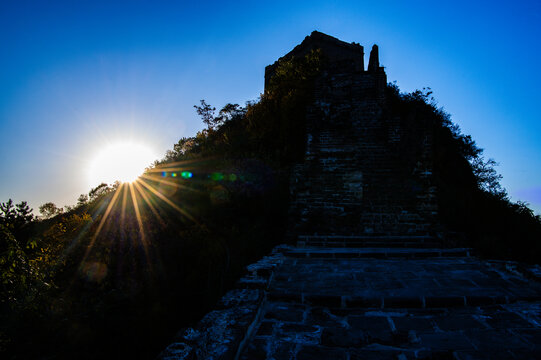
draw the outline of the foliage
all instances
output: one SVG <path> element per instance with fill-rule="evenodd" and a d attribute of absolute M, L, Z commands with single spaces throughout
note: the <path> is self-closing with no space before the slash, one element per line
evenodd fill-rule
<path fill-rule="evenodd" d="M 27 224 L 31 222 L 34 218 L 34 216 L 26 201 L 23 201 L 15 205 L 11 199 L 7 200 L 9 201 L 0 204 L 0 224 L 3 225 L 7 228 L 12 232 L 14 236 L 18 236 L 24 229 Z"/>
<path fill-rule="evenodd" d="M 63 213 L 63 209 L 62 208 L 58 208 L 55 204 L 51 202 L 47 202 L 39 207 L 39 211 L 45 219 L 46 218 L 50 218 Z"/>
<path fill-rule="evenodd" d="M 19 296 L 23 293 L 32 277 L 32 273 L 28 259 L 25 253 L 13 235 L 5 225 L 0 224 L 0 269 L 1 291 L 2 297 L 0 300 L 3 304 L 14 304 L 19 301 Z"/>
<path fill-rule="evenodd" d="M 17 212 L 16 212 L 12 199 L 10 199 L 6 202 L 0 204 L 0 222 L 5 226 L 9 226 L 14 224 L 17 216 Z"/>
<path fill-rule="evenodd" d="M 87 194 L 81 194 L 78 198 L 77 202 L 77 206 L 82 206 L 88 203 L 89 198 Z"/>
<path fill-rule="evenodd" d="M 304 121 L 306 109 L 313 95 L 311 91 L 314 79 L 321 70 L 325 60 L 320 51 L 313 51 L 303 58 L 282 59 L 277 66 L 272 80 L 257 102 L 248 102 L 245 107 L 235 104 L 227 104 L 214 116 L 215 108 L 201 100 L 201 106 L 194 106 L 207 128 L 192 137 L 180 139 L 161 161 L 156 161 L 155 166 L 160 166 L 168 163 L 212 157 L 229 158 L 258 158 L 285 170 L 295 160 L 303 155 L 305 143 L 305 125 Z"/>
<path fill-rule="evenodd" d="M 88 197 L 89 201 L 94 201 L 100 197 L 114 191 L 112 187 L 105 183 L 102 183 L 96 187 L 91 189 L 88 194 Z"/>
<path fill-rule="evenodd" d="M 21 235 L 27 226 L 33 219 L 32 211 L 24 200 L 15 206 L 10 198 L 7 202 L 0 204 L 0 273 L 2 285 L 2 303 L 7 303 L 13 305 L 20 302 L 25 293 L 27 287 L 31 286 L 33 281 L 37 279 L 35 270 L 31 265 L 28 257 L 25 251 L 25 247 L 33 248 L 34 244 L 30 241 L 27 246 L 24 242 L 17 241 L 16 237 Z M 28 294 L 32 291 L 26 291 Z"/>
<path fill-rule="evenodd" d="M 323 67 L 325 60 L 320 50 L 311 52 L 302 58 L 281 59 L 276 67 L 275 72 L 259 102 L 248 106 L 246 116 L 250 138 L 250 143 L 257 146 L 256 150 L 262 157 L 273 161 L 277 161 L 283 166 L 303 157 L 306 142 L 305 135 L 306 128 L 305 124 L 306 110 L 313 97 L 312 89 L 314 80 Z"/>
<path fill-rule="evenodd" d="M 541 259 L 541 219 L 535 216 L 524 202 L 513 203 L 500 183 L 502 176 L 498 174 L 495 168 L 497 164 L 492 158 L 487 160 L 482 156 L 483 150 L 476 145 L 471 136 L 462 134 L 458 125 L 452 123 L 449 115 L 438 107 L 429 88 L 405 94 L 400 92 L 396 84 L 389 84 L 387 94 L 391 115 L 410 120 L 409 124 L 427 124 L 432 131 L 433 180 L 438 190 L 438 211 L 440 220 L 449 234 L 456 234 L 455 245 L 472 247 L 482 256 L 519 260 L 535 263 Z"/>
<path fill-rule="evenodd" d="M 203 100 L 200 100 L 201 106 L 199 106 L 193 105 L 196 110 L 196 111 L 201 117 L 204 124 L 207 125 L 208 129 L 211 130 L 217 125 L 215 120 L 214 113 L 216 109 L 215 107 L 212 107 Z"/>
<path fill-rule="evenodd" d="M 485 160 L 481 155 L 480 151 L 479 156 L 473 157 L 470 161 L 474 175 L 475 175 L 479 189 L 501 199 L 508 199 L 508 197 L 505 189 L 501 186 L 500 181 L 503 177 L 494 169 L 498 164 L 492 159 Z"/>

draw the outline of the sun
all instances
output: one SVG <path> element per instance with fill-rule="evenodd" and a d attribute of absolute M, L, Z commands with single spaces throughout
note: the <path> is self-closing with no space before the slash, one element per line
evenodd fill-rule
<path fill-rule="evenodd" d="M 118 180 L 121 182 L 131 182 L 137 179 L 151 163 L 157 159 L 155 152 L 148 146 L 142 143 L 131 141 L 119 141 L 114 143 L 104 146 L 96 155 L 88 167 L 88 176 L 91 186 L 95 186 L 103 182 L 111 184 Z"/>

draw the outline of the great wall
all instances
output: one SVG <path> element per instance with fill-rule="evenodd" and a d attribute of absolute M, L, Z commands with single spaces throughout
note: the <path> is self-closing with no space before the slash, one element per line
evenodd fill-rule
<path fill-rule="evenodd" d="M 378 46 L 373 46 L 366 70 L 363 47 L 355 43 L 347 43 L 318 32 L 314 32 L 283 58 L 299 57 L 320 48 L 329 61 L 315 83 L 314 100 L 306 114 L 307 138 L 305 160 L 295 165 L 291 177 L 290 237 L 297 245 L 280 245 L 267 257 L 248 267 L 248 273 L 195 327 L 179 331 L 177 339 L 160 354 L 159 359 L 432 359 L 541 359 L 541 272 L 539 268 L 514 262 L 483 260 L 471 255 L 470 249 L 452 246 L 438 220 L 437 190 L 432 179 L 432 135 L 428 124 L 390 115 L 385 106 L 386 73 L 379 63 Z M 276 68 L 276 64 L 266 67 L 265 80 L 268 84 Z"/>

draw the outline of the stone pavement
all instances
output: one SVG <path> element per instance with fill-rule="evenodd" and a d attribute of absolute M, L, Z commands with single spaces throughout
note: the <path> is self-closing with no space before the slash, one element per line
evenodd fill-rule
<path fill-rule="evenodd" d="M 541 286 L 538 267 L 527 267 L 511 262 L 484 261 L 468 255 L 467 249 L 313 248 L 295 248 L 283 246 L 276 249 L 272 255 L 248 267 L 250 274 L 239 281 L 238 288 L 226 294 L 215 310 L 207 315 L 195 329 L 186 329 L 179 334 L 178 339 L 161 354 L 162 359 L 395 359 L 541 359 Z"/>

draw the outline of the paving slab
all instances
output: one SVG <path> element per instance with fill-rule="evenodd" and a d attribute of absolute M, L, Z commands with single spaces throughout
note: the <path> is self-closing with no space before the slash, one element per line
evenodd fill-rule
<path fill-rule="evenodd" d="M 190 337 L 182 336 L 162 354 L 162 359 L 398 359 L 541 359 L 541 284 L 522 273 L 514 263 L 481 260 L 470 256 L 450 256 L 463 251 L 449 251 L 444 257 L 441 252 L 429 250 L 433 255 L 424 257 L 413 256 L 426 249 L 369 249 L 347 248 L 335 249 L 293 248 L 284 246 L 276 249 L 272 255 L 249 267 L 250 273 L 238 285 L 245 288 L 228 294 L 221 302 L 223 315 L 211 312 L 194 331 L 199 335 Z M 265 282 L 265 287 L 255 289 L 245 286 L 252 281 Z M 395 252 L 402 255 L 382 257 L 378 254 Z M 352 256 L 335 256 L 350 251 Z M 375 257 L 357 255 L 375 253 Z"/>

